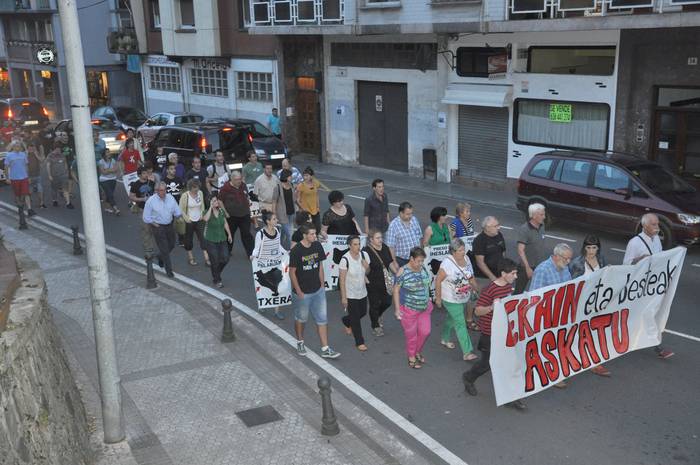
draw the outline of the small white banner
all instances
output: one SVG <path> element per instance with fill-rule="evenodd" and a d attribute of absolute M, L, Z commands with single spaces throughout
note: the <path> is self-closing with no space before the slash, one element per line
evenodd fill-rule
<path fill-rule="evenodd" d="M 435 284 L 435 280 L 442 262 L 449 253 L 449 244 L 442 244 L 444 245 L 429 246 L 424 249 L 426 256 L 424 263 L 424 267 L 428 272 L 431 277 L 430 292 L 431 297 L 434 297 Z"/>
<path fill-rule="evenodd" d="M 322 244 L 327 258 L 323 261 L 325 280 L 325 290 L 331 290 L 338 288 L 339 270 L 340 259 L 349 249 L 347 242 L 348 235 L 328 235 L 328 239 Z M 366 236 L 361 234 L 360 238 L 361 246 L 364 248 L 366 244 Z"/>
<path fill-rule="evenodd" d="M 137 172 L 132 172 L 134 173 L 124 174 L 122 177 L 122 181 L 126 191 L 127 195 L 128 196 L 130 192 L 130 186 L 131 184 L 139 179 Z"/>

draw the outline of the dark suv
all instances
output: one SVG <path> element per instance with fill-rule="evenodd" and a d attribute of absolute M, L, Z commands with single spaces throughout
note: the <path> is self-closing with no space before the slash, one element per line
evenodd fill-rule
<path fill-rule="evenodd" d="M 222 117 L 205 121 L 218 122 L 227 124 L 246 134 L 247 146 L 245 151 L 254 150 L 260 161 L 272 160 L 274 166 L 281 167 L 281 160 L 288 157 L 288 149 L 282 140 L 277 137 L 267 128 L 259 122 L 251 119 L 235 119 Z"/>
<path fill-rule="evenodd" d="M 579 224 L 588 228 L 623 234 L 628 236 L 640 231 L 639 218 L 647 212 L 657 213 L 660 220 L 660 236 L 665 247 L 671 247 L 674 243 L 691 244 L 700 243 L 700 193 L 680 178 L 653 161 L 625 154 L 556 151 L 537 154 L 526 166 L 519 178 L 517 208 L 526 213 L 530 204 L 537 202 L 545 204 L 550 220 Z"/>
<path fill-rule="evenodd" d="M 208 160 L 213 160 L 216 151 L 222 150 L 229 169 L 240 169 L 247 160 L 246 156 L 249 150 L 255 150 L 255 139 L 247 127 L 223 122 L 219 120 L 210 120 L 199 123 L 185 124 L 161 128 L 149 145 L 147 152 L 150 158 L 154 156 L 158 147 L 163 147 L 165 155 L 172 152 L 178 153 L 180 159 L 188 166 L 195 156 L 202 156 Z M 280 155 L 270 157 L 275 165 L 279 167 L 283 158 L 287 157 L 285 149 Z M 267 158 L 257 151 L 260 159 L 266 159 Z"/>
<path fill-rule="evenodd" d="M 0 121 L 4 122 L 8 121 L 17 127 L 32 129 L 41 129 L 48 125 L 49 119 L 49 114 L 43 105 L 35 98 L 10 98 L 8 99 L 0 100 Z"/>

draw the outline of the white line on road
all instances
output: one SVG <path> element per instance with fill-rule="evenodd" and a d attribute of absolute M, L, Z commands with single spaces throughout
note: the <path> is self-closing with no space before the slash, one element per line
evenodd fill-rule
<path fill-rule="evenodd" d="M 513 227 L 505 226 L 506 225 L 501 225 L 500 228 L 502 229 L 511 230 L 515 229 Z"/>
<path fill-rule="evenodd" d="M 626 250 L 617 248 L 611 248 L 610 250 L 621 253 L 626 253 Z"/>
<path fill-rule="evenodd" d="M 447 463 L 451 465 L 469 465 L 422 430 L 413 424 L 381 400 L 376 397 L 338 369 L 313 352 L 308 352 L 307 359 L 332 376 L 349 390 L 373 407 L 388 419 Z M 162 276 L 158 278 L 166 283 L 179 280 L 218 299 L 230 299 L 234 306 L 240 311 L 263 326 L 292 347 L 296 348 L 296 339 L 280 327 L 262 316 L 256 311 L 232 297 L 185 276 L 175 273 L 175 279 L 169 279 Z M 56 232 L 49 229 L 53 228 L 69 236 L 73 233 L 70 229 L 46 219 L 35 216 L 31 218 L 30 225 L 55 236 Z M 109 253 L 138 265 L 142 268 L 144 260 L 107 244 L 106 248 Z M 13 212 L 12 206 L 0 200 L 0 206 Z M 155 270 L 159 274 L 164 275 L 163 270 Z M 142 273 L 146 271 L 135 269 Z M 85 239 L 82 233 L 81 239 Z"/>
<path fill-rule="evenodd" d="M 693 263 L 692 266 L 700 268 L 700 264 Z"/>
<path fill-rule="evenodd" d="M 694 336 L 679 332 L 667 329 L 665 329 L 664 332 L 692 340 L 696 342 L 700 342 L 700 338 Z"/>
<path fill-rule="evenodd" d="M 545 235 L 545 237 L 557 240 L 560 240 L 568 242 L 576 242 L 576 240 L 562 237 L 550 235 Z"/>
<path fill-rule="evenodd" d="M 347 195 L 347 197 L 353 198 L 361 200 L 365 200 L 365 197 L 354 195 L 349 195 L 351 194 Z"/>

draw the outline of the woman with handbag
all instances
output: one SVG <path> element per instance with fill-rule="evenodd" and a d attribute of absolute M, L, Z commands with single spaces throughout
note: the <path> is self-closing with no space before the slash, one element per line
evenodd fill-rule
<path fill-rule="evenodd" d="M 449 245 L 449 254 L 442 262 L 435 283 L 435 304 L 438 308 L 444 305 L 447 315 L 442 332 L 441 345 L 451 350 L 456 347 L 454 343 L 449 341 L 453 327 L 463 353 L 463 360 L 472 361 L 478 358 L 473 352 L 472 343 L 467 328 L 464 315 L 464 308 L 472 296 L 478 294 L 478 287 L 470 261 L 465 252 L 465 244 L 459 239 L 453 239 Z"/>
<path fill-rule="evenodd" d="M 182 218 L 185 222 L 184 235 L 184 247 L 187 253 L 189 264 L 193 266 L 198 265 L 192 253 L 194 235 L 196 235 L 201 249 L 202 249 L 206 265 L 210 267 L 210 262 L 206 248 L 206 243 L 204 236 L 205 223 L 203 219 L 204 211 L 204 195 L 200 188 L 200 181 L 196 178 L 192 178 L 187 183 L 187 191 L 180 198 L 179 205 L 182 212 Z"/>
<path fill-rule="evenodd" d="M 379 337 L 384 335 L 382 320 L 382 315 L 386 309 L 390 307 L 392 302 L 392 298 L 394 274 L 398 271 L 398 265 L 393 259 L 389 247 L 383 243 L 383 232 L 371 228 L 367 236 L 368 242 L 364 250 L 370 257 L 367 288 L 368 294 L 370 321 L 373 335 Z"/>
<path fill-rule="evenodd" d="M 360 236 L 350 235 L 347 239 L 348 250 L 341 258 L 339 266 L 339 285 L 342 305 L 345 311 L 342 321 L 346 329 L 346 333 L 354 336 L 356 348 L 363 353 L 367 349 L 362 332 L 361 321 L 367 312 L 367 300 L 366 277 L 371 259 L 368 253 L 361 250 Z"/>

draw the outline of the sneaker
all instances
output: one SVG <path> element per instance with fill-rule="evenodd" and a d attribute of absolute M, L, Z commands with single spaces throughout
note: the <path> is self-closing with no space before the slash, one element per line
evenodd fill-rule
<path fill-rule="evenodd" d="M 301 342 L 297 342 L 297 351 L 298 355 L 302 356 L 306 356 L 308 354 L 307 353 L 304 342 L 302 340 Z"/>
<path fill-rule="evenodd" d="M 222 281 L 220 281 L 215 285 L 219 288 L 223 288 L 224 286 Z"/>
<path fill-rule="evenodd" d="M 59 206 L 58 201 L 54 200 L 52 203 L 53 208 L 54 207 L 58 207 Z"/>
<path fill-rule="evenodd" d="M 657 356 L 662 359 L 666 359 L 670 358 L 675 355 L 674 352 L 666 349 L 663 349 L 658 352 L 657 351 Z"/>
<path fill-rule="evenodd" d="M 375 337 L 380 337 L 386 335 L 381 327 L 377 327 L 372 329 L 372 332 Z"/>
<path fill-rule="evenodd" d="M 384 318 L 383 316 L 380 316 L 378 320 L 379 326 L 381 328 L 383 328 L 383 324 Z"/>
<path fill-rule="evenodd" d="M 334 359 L 338 358 L 341 354 L 339 352 L 335 352 L 332 348 L 328 347 L 326 349 L 321 352 L 321 357 L 330 359 Z"/>
<path fill-rule="evenodd" d="M 506 404 L 506 406 L 522 412 L 526 410 L 527 408 L 525 404 L 521 401 L 520 400 L 516 400 Z"/>
<path fill-rule="evenodd" d="M 46 205 L 42 203 L 40 206 L 41 209 L 47 209 L 47 206 Z"/>
<path fill-rule="evenodd" d="M 28 208 L 27 215 L 30 217 L 36 215 L 36 212 L 32 209 L 30 208 L 29 210 Z"/>
<path fill-rule="evenodd" d="M 68 209 L 72 209 L 71 210 L 75 208 L 72 203 L 68 203 L 67 205 L 66 203 L 66 208 Z"/>

